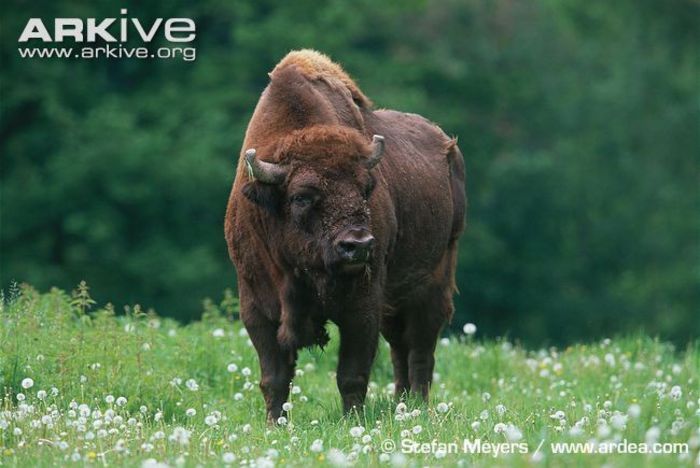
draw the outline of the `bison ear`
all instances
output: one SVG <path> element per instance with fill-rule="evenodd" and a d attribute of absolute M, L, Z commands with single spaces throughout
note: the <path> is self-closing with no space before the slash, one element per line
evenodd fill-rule
<path fill-rule="evenodd" d="M 248 182 L 243 186 L 242 191 L 246 198 L 253 203 L 271 212 L 276 212 L 279 207 L 281 197 L 277 186 L 258 182 Z"/>

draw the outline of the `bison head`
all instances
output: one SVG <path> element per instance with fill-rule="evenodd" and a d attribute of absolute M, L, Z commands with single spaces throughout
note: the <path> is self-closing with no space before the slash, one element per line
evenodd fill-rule
<path fill-rule="evenodd" d="M 249 149 L 244 153 L 250 181 L 244 187 L 243 192 L 248 199 L 267 210 L 265 221 L 269 247 L 294 268 L 306 271 L 323 271 L 331 273 L 350 274 L 361 272 L 371 263 L 375 239 L 372 233 L 369 201 L 375 185 L 371 171 L 382 159 L 384 148 L 384 138 L 375 134 L 371 143 L 356 130 L 326 126 L 318 126 L 295 131 L 275 144 L 270 158 L 276 162 L 263 161 L 255 149 Z"/>

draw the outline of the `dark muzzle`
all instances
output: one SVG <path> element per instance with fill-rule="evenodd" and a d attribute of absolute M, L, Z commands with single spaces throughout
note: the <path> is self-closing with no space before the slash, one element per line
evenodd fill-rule
<path fill-rule="evenodd" d="M 359 265 L 367 263 L 370 259 L 375 240 L 366 228 L 350 228 L 339 235 L 334 242 L 334 247 L 339 260 L 343 263 L 349 265 Z"/>

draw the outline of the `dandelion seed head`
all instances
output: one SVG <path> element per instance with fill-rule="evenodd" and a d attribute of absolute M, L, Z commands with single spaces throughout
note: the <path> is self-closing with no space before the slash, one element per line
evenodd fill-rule
<path fill-rule="evenodd" d="M 671 389 L 669 393 L 669 397 L 674 400 L 679 400 L 682 396 L 682 390 L 680 386 L 678 385 L 674 385 Z"/>
<path fill-rule="evenodd" d="M 512 443 L 517 442 L 521 440 L 523 436 L 522 432 L 515 426 L 509 423 L 505 430 L 505 434 L 508 441 Z"/>
<path fill-rule="evenodd" d="M 639 417 L 641 413 L 641 406 L 635 403 L 630 405 L 627 412 L 628 415 L 633 418 L 637 418 Z"/>
<path fill-rule="evenodd" d="M 191 378 L 185 382 L 185 386 L 191 391 L 197 391 L 199 390 L 199 386 L 196 380 Z"/>
<path fill-rule="evenodd" d="M 313 452 L 318 453 L 323 451 L 323 441 L 320 439 L 315 439 L 312 443 L 309 449 Z"/>

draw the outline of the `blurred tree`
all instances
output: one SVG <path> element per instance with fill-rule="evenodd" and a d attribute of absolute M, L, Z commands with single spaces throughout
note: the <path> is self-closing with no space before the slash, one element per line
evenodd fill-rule
<path fill-rule="evenodd" d="M 128 15 L 146 22 L 158 17 L 192 17 L 197 25 L 197 60 L 104 60 L 21 59 L 16 40 L 29 17 L 115 17 L 120 11 L 107 3 L 17 0 L 3 4 L 0 85 L 2 118 L 0 122 L 1 183 L 0 284 L 5 288 L 13 278 L 44 288 L 54 284 L 68 289 L 86 278 L 98 300 L 141 304 L 184 320 L 199 316 L 202 297 L 216 296 L 235 283 L 222 235 L 223 214 L 244 130 L 269 71 L 288 50 L 307 46 L 324 51 L 344 65 L 378 106 L 425 114 L 459 138 L 468 168 L 469 217 L 459 259 L 456 325 L 474 320 L 487 335 L 507 334 L 534 342 L 560 342 L 639 328 L 680 342 L 700 335 L 700 269 L 698 56 L 700 5 L 692 0 L 592 2 L 581 0 L 441 0 L 401 2 L 224 1 L 127 3 Z"/>

